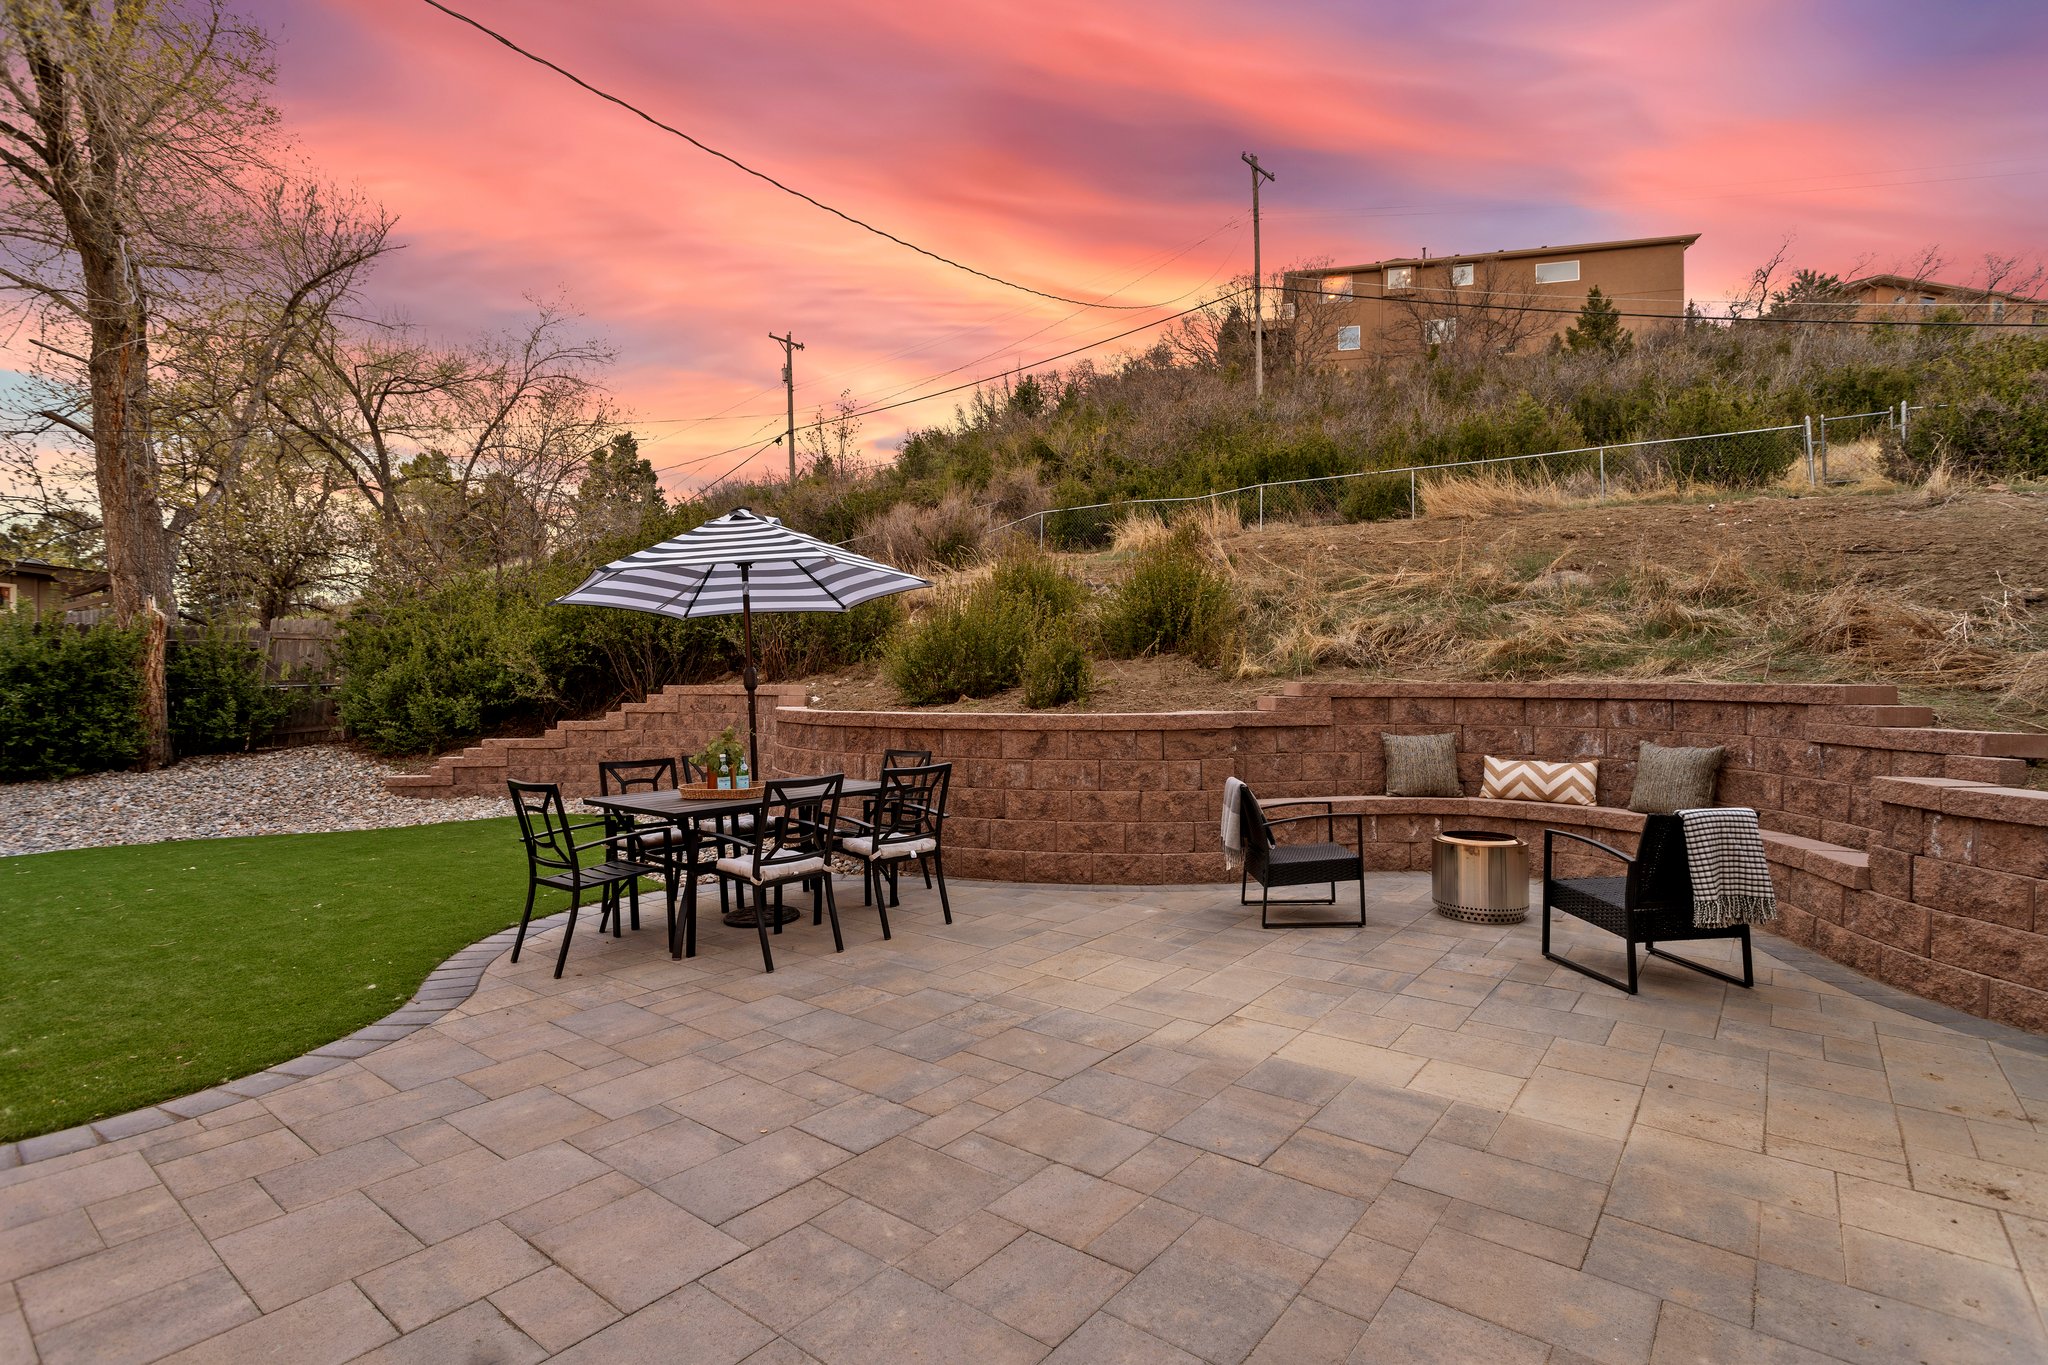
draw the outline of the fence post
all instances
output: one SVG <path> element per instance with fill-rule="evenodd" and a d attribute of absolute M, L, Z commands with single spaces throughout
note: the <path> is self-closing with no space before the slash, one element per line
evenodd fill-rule
<path fill-rule="evenodd" d="M 1257 521 L 1258 529 L 1263 530 L 1264 520 L 1265 485 L 1261 484 L 1258 488 L 1258 506 Z"/>
<path fill-rule="evenodd" d="M 1041 551 L 1044 547 L 1045 535 L 1046 513 L 1042 510 L 1037 517 L 1037 535 L 1038 545 Z"/>
<path fill-rule="evenodd" d="M 1810 414 L 1802 418 L 1803 443 L 1810 488 L 1817 486 L 1813 429 L 1813 420 Z"/>
<path fill-rule="evenodd" d="M 1599 498 L 1603 501 L 1607 498 L 1607 479 L 1605 465 L 1605 458 L 1606 450 L 1603 446 L 1598 453 Z"/>
<path fill-rule="evenodd" d="M 1908 432 L 1908 407 L 1907 400 L 1901 400 L 1899 406 L 1898 431 L 1901 442 L 1906 440 Z"/>
<path fill-rule="evenodd" d="M 1823 414 L 1820 418 L 1818 424 L 1819 452 L 1819 465 L 1820 475 L 1823 482 L 1828 481 L 1828 439 L 1826 425 L 1828 418 Z"/>
<path fill-rule="evenodd" d="M 1415 520 L 1418 514 L 1418 488 L 1416 472 L 1411 468 L 1410 473 L 1411 494 L 1410 501 L 1410 519 Z"/>

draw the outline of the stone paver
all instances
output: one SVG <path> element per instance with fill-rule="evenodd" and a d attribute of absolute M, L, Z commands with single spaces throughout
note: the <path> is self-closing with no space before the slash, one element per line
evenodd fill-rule
<path fill-rule="evenodd" d="M 1766 936 L 1752 993 L 1652 961 L 1633 999 L 1542 961 L 1533 924 L 1488 928 L 1438 920 L 1419 876 L 1373 877 L 1367 928 L 1261 933 L 1228 888 L 1119 889 L 956 884 L 954 925 L 911 883 L 887 943 L 856 927 L 843 955 L 805 921 L 785 929 L 773 976 L 760 973 L 754 939 L 706 917 L 695 961 L 672 963 L 658 931 L 583 937 L 556 982 L 548 930 L 517 967 L 491 941 L 439 971 L 415 1007 L 300 1064 L 10 1149 L 0 1167 L 0 1358 L 46 1361 L 661 1360 L 790 1365 L 918 1358 L 1032 1362 L 1762 1362 L 2048 1360 L 2048 1049 L 2039 1038 L 1903 1012 Z M 1571 951 L 1596 958 L 1611 945 L 1566 927 Z"/>

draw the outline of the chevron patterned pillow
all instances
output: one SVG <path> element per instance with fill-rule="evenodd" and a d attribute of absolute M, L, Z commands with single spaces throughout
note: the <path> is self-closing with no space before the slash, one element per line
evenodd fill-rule
<path fill-rule="evenodd" d="M 1591 760 L 1552 762 L 1487 756 L 1484 760 L 1484 773 L 1481 797 L 1485 799 L 1516 800 L 1590 806 L 1596 804 L 1597 761 Z"/>

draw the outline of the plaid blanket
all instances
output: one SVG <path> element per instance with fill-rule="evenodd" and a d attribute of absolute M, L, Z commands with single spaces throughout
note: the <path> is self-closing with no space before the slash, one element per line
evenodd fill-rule
<path fill-rule="evenodd" d="M 1754 808 L 1704 808 L 1679 810 L 1693 890 L 1693 921 L 1698 928 L 1770 923 L 1777 917 L 1776 899 Z"/>
<path fill-rule="evenodd" d="M 1220 833 L 1227 869 L 1236 871 L 1244 861 L 1241 834 L 1240 795 L 1246 785 L 1236 777 L 1228 777 L 1225 784 L 1220 827 Z"/>

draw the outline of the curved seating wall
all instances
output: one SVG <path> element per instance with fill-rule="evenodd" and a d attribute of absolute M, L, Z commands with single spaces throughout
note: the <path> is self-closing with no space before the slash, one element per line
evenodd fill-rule
<path fill-rule="evenodd" d="M 927 748 L 955 764 L 947 866 L 958 875 L 1031 882 L 1146 884 L 1227 880 L 1216 829 L 1224 779 L 1238 775 L 1266 799 L 1339 794 L 1365 816 L 1369 868 L 1426 869 L 1430 837 L 1463 826 L 1514 832 L 1539 849 L 1544 827 L 1566 828 L 1632 850 L 1642 819 L 1625 809 L 1641 742 L 1726 747 L 1719 800 L 1758 808 L 1781 902 L 1780 933 L 1874 977 L 1978 1015 L 2048 1032 L 2048 791 L 2025 790 L 2030 760 L 2048 760 L 2048 736 L 1935 729 L 1931 710 L 1899 705 L 1892 687 L 1611 682 L 1531 684 L 1293 684 L 1252 711 L 1136 714 L 779 711 L 774 762 L 778 770 L 869 772 L 885 747 Z M 1599 807 L 1383 796 L 1382 733 L 1455 733 L 1465 790 L 1476 791 L 1484 755 L 1599 759 Z"/>
<path fill-rule="evenodd" d="M 1226 777 L 1242 777 L 1265 799 L 1350 793 L 1366 816 L 1369 867 L 1423 869 L 1434 832 L 1464 826 L 1509 830 L 1539 843 L 1542 828 L 1557 825 L 1632 849 L 1641 821 L 1625 808 L 1640 742 L 1726 746 L 1719 799 L 1759 809 L 1783 909 L 1781 933 L 1879 979 L 1976 1014 L 2048 1032 L 2048 791 L 2025 789 L 2029 760 L 2048 760 L 2048 736 L 1935 729 L 1931 710 L 1899 705 L 1892 687 L 1622 682 L 1520 684 L 1380 683 L 1293 684 L 1251 710 L 1157 714 L 833 712 L 808 709 L 800 687 L 762 688 L 763 760 L 771 771 L 871 774 L 886 747 L 926 748 L 956 764 L 947 840 L 949 871 L 964 877 L 1089 884 L 1176 883 L 1229 880 L 1218 849 L 1220 794 Z M 592 788 L 598 759 L 678 753 L 745 715 L 740 688 L 674 687 L 595 720 L 568 722 L 538 737 L 492 740 L 390 784 L 412 796 L 502 794 L 506 777 L 561 781 L 572 796 Z M 1455 733 L 1465 790 L 1476 791 L 1484 755 L 1599 759 L 1598 808 L 1382 797 L 1382 733 Z"/>

